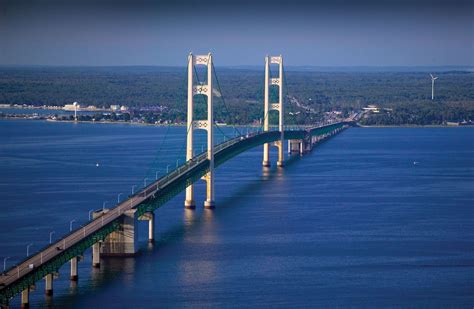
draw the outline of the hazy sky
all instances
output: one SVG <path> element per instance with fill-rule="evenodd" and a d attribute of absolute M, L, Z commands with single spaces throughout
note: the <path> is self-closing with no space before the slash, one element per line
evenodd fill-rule
<path fill-rule="evenodd" d="M 216 65 L 260 65 L 266 54 L 283 54 L 287 65 L 346 66 L 367 66 L 474 65 L 474 0 L 414 0 L 397 1 L 393 0 L 365 1 L 322 0 L 306 1 L 297 0 L 285 1 L 237 1 L 179 0 L 175 1 L 109 0 L 56 1 L 46 0 L 0 0 L 0 64 L 81 65 L 185 65 L 188 52 L 201 53 L 213 52 Z"/>

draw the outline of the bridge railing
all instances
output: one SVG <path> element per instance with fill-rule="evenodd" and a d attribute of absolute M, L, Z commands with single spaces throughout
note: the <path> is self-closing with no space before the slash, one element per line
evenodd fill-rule
<path fill-rule="evenodd" d="M 8 269 L 0 277 L 0 283 L 7 284 L 16 280 L 23 276 L 28 274 L 44 263 L 46 263 L 55 257 L 59 254 L 72 247 L 80 240 L 94 233 L 99 229 L 115 220 L 117 217 L 110 213 L 101 216 L 101 217 L 91 221 L 77 229 L 70 232 L 52 244 L 49 244 L 34 254 L 25 258 Z M 123 204 L 122 202 L 118 207 Z"/>

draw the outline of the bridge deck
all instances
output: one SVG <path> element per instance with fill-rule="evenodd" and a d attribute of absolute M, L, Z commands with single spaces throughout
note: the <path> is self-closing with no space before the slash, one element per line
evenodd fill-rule
<path fill-rule="evenodd" d="M 108 227 L 108 233 L 113 230 L 110 225 L 118 220 L 125 212 L 133 208 L 137 208 L 140 215 L 147 211 L 154 210 L 207 172 L 209 167 L 209 162 L 207 158 L 207 153 L 203 153 L 190 160 L 135 194 L 82 227 L 74 231 L 13 267 L 0 276 L 0 303 L 4 303 L 8 299 L 35 282 L 47 274 L 58 270 L 60 266 L 76 255 L 78 250 L 83 252 L 87 246 L 77 247 L 80 243 L 88 240 L 90 244 L 105 237 L 97 233 Z M 280 140 L 280 131 L 269 131 L 235 138 L 215 146 L 215 166 L 219 165 L 242 152 L 259 145 Z M 312 136 L 326 133 L 338 127 L 342 127 L 346 123 L 339 123 L 326 126 L 304 130 L 284 131 L 285 139 L 302 139 L 309 135 Z M 66 254 L 70 249 L 72 254 Z"/>

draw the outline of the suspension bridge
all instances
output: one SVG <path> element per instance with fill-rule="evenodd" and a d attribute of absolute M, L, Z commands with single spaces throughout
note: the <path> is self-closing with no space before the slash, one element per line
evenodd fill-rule
<path fill-rule="evenodd" d="M 237 136 L 218 144 L 214 144 L 214 129 L 221 130 L 214 120 L 214 90 L 213 81 L 217 76 L 213 63 L 212 55 L 194 55 L 190 54 L 188 58 L 186 154 L 186 161 L 156 180 L 109 209 L 104 208 L 94 211 L 89 222 L 5 271 L 0 277 L 0 303 L 3 308 L 8 308 L 10 302 L 16 295 L 21 294 L 21 307 L 29 308 L 29 294 L 37 281 L 45 279 L 45 295 L 52 295 L 54 278 L 64 264 L 70 262 L 70 280 L 78 281 L 78 262 L 85 251 L 92 247 L 92 267 L 100 267 L 100 261 L 102 256 L 124 256 L 133 255 L 138 252 L 138 239 L 137 226 L 139 220 L 148 221 L 148 238 L 151 243 L 154 239 L 154 211 L 182 191 L 186 191 L 184 206 L 192 210 L 195 206 L 193 183 L 201 179 L 206 180 L 206 196 L 204 207 L 210 209 L 215 208 L 214 169 L 243 152 L 255 147 L 263 145 L 263 157 L 262 164 L 265 168 L 270 166 L 270 146 L 276 146 L 278 150 L 278 160 L 275 165 L 283 169 L 285 160 L 284 149 L 286 139 L 288 152 L 303 154 L 312 150 L 314 146 L 348 127 L 352 120 L 343 121 L 314 127 L 290 127 L 284 125 L 284 101 L 283 88 L 285 76 L 282 56 L 265 56 L 264 112 L 263 127 L 259 130 L 244 135 L 236 128 Z M 195 130 L 205 130 L 207 134 L 207 148 L 195 156 L 193 137 Z M 194 103 L 199 94 L 207 98 L 207 117 L 203 119 L 194 119 Z M 271 128 L 269 121 L 269 115 L 272 110 L 278 112 L 278 128 Z M 200 81 L 195 66 L 203 66 L 207 72 L 206 81 Z M 278 102 L 270 102 L 270 90 L 273 86 L 278 87 Z M 269 68 L 273 64 L 278 66 L 278 77 L 273 77 Z M 217 88 L 226 109 L 225 101 L 217 78 Z"/>

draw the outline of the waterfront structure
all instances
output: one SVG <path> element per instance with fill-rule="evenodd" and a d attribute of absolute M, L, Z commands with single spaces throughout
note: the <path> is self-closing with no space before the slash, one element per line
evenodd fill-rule
<path fill-rule="evenodd" d="M 63 110 L 68 111 L 76 111 L 81 109 L 81 108 L 80 104 L 77 104 L 77 102 L 72 103 L 74 104 L 68 104 L 64 105 Z"/>

